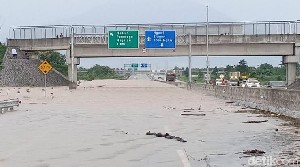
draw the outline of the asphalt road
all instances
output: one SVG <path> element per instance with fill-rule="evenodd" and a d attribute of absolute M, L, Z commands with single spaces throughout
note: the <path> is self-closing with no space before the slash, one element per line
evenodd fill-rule
<path fill-rule="evenodd" d="M 297 128 L 289 126 L 280 126 L 285 122 L 277 118 L 263 117 L 259 114 L 244 113 L 245 112 L 235 113 L 242 108 L 222 100 L 197 92 L 182 89 L 163 83 L 151 81 L 145 75 L 137 75 L 126 81 L 117 81 L 109 80 L 103 81 L 83 82 L 76 91 L 69 91 L 66 87 L 49 89 L 49 93 L 53 93 L 54 97 L 44 98 L 40 88 L 34 88 L 28 93 L 21 89 L 19 94 L 12 94 L 17 90 L 12 89 L 9 96 L 14 96 L 18 95 L 22 102 L 21 106 L 14 112 L 10 112 L 0 116 L 1 137 L 0 148 L 0 166 L 11 167 L 97 167 L 101 166 L 124 167 L 165 167 L 214 166 L 229 167 L 249 166 L 249 157 L 241 152 L 248 150 L 257 149 L 265 151 L 264 157 L 283 158 L 298 158 L 299 135 L 294 132 Z M 145 135 L 147 131 L 166 133 L 180 137 L 188 142 L 183 143 L 175 140 Z M 253 120 L 268 120 L 268 122 L 258 123 L 242 123 Z M 201 116 L 183 116 L 182 113 L 206 114 Z"/>

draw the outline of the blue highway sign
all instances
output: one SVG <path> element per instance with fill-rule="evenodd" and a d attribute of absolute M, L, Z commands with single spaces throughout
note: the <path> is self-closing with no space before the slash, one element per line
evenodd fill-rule
<path fill-rule="evenodd" d="M 176 47 L 176 32 L 173 30 L 146 30 L 145 33 L 145 48 L 148 49 L 156 49 L 160 48 L 175 49 Z"/>
<path fill-rule="evenodd" d="M 149 65 L 145 63 L 141 63 L 141 68 L 147 68 L 148 66 Z"/>

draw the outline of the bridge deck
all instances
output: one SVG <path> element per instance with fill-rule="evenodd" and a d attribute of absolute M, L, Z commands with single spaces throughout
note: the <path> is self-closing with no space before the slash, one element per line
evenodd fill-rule
<path fill-rule="evenodd" d="M 293 45 L 300 39 L 300 35 L 290 34 L 281 35 L 277 34 L 271 35 L 213 35 L 209 36 L 209 42 L 210 46 L 209 51 L 210 55 L 238 56 L 242 55 L 253 56 L 259 55 L 270 56 L 279 56 L 294 55 Z M 185 56 L 188 54 L 189 44 L 189 35 L 177 35 L 176 49 L 172 50 L 164 49 L 148 50 L 144 50 L 144 35 L 140 35 L 140 49 L 113 49 L 108 49 L 107 42 L 107 35 L 99 35 L 76 35 L 74 41 L 74 56 L 77 57 L 134 57 L 181 56 Z M 41 50 L 70 50 L 71 37 L 64 37 L 62 38 L 31 39 L 8 39 L 8 46 L 13 47 L 18 47 L 22 50 L 30 51 Z M 206 55 L 206 35 L 192 35 L 192 55 L 197 56 Z"/>

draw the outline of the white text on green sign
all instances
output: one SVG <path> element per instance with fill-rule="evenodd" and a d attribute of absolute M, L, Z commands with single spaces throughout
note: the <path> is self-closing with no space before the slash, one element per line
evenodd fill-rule
<path fill-rule="evenodd" d="M 121 31 L 109 31 L 109 33 L 108 38 L 109 36 L 108 43 L 108 48 L 111 49 L 138 49 L 139 47 L 139 31 L 135 30 L 128 30 L 124 31 L 125 30 Z"/>

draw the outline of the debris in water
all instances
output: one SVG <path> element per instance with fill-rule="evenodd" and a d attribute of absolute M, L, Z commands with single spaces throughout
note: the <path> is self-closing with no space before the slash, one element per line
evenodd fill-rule
<path fill-rule="evenodd" d="M 187 116 L 206 116 L 206 114 L 192 113 L 183 113 L 180 115 Z"/>
<path fill-rule="evenodd" d="M 242 122 L 245 123 L 259 123 L 268 122 L 268 120 L 264 120 L 262 121 L 252 121 Z"/>
<path fill-rule="evenodd" d="M 188 108 L 186 109 L 182 109 L 185 110 L 195 110 L 192 108 Z"/>
<path fill-rule="evenodd" d="M 163 107 L 164 109 L 173 110 L 177 109 L 175 107 L 167 106 L 168 107 L 164 106 Z"/>
<path fill-rule="evenodd" d="M 186 111 L 186 110 L 182 112 L 192 112 L 190 110 Z"/>
<path fill-rule="evenodd" d="M 253 150 L 247 150 L 242 153 L 248 155 L 253 156 L 261 156 L 266 153 L 265 152 L 265 151 L 255 149 Z"/>
<path fill-rule="evenodd" d="M 145 133 L 147 134 L 145 135 L 152 135 L 158 137 L 163 137 L 167 139 L 174 139 L 181 142 L 188 142 L 180 137 L 173 136 L 168 133 L 162 133 L 158 132 L 160 133 L 154 133 L 149 131 Z"/>

